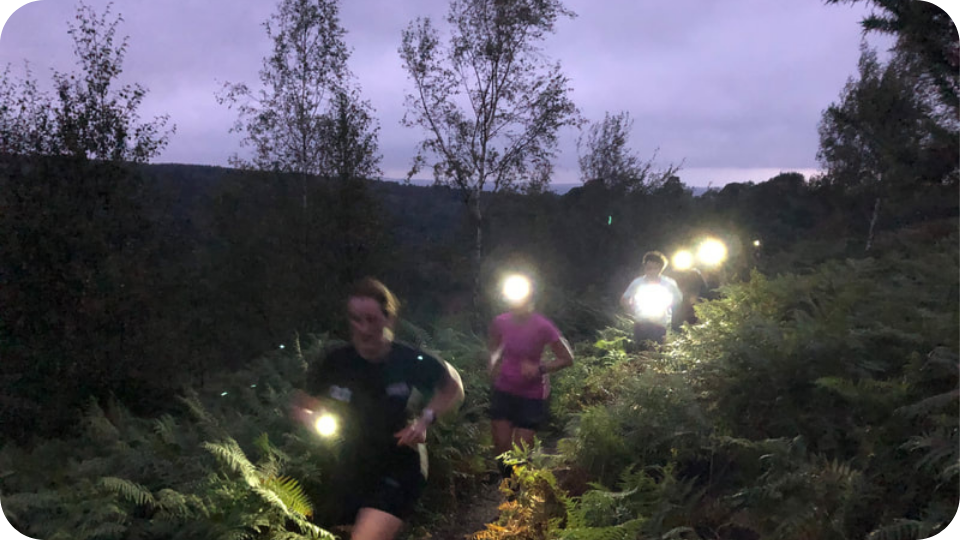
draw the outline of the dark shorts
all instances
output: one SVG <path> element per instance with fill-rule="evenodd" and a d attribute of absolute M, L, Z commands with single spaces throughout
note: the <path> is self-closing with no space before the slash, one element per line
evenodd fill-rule
<path fill-rule="evenodd" d="M 667 331 L 666 327 L 648 322 L 635 322 L 634 327 L 634 342 L 639 344 L 645 341 L 653 341 L 659 343 L 663 343 Z"/>
<path fill-rule="evenodd" d="M 523 429 L 536 430 L 543 426 L 549 418 L 549 408 L 547 400 L 541 399 L 524 398 L 495 389 L 491 392 L 489 415 L 492 420 L 507 420 L 515 427 Z"/>
<path fill-rule="evenodd" d="M 372 508 L 391 514 L 404 521 L 411 515 L 426 483 L 418 468 L 414 469 L 392 471 L 370 481 L 363 493 L 357 493 L 353 498 L 350 510 L 353 514 L 350 518 L 355 518 L 356 513 L 362 508 Z"/>
<path fill-rule="evenodd" d="M 386 468 L 373 466 L 365 470 L 361 465 L 355 476 L 338 475 L 331 479 L 333 493 L 329 493 L 327 501 L 329 507 L 322 512 L 331 527 L 337 525 L 346 525 L 354 523 L 358 512 L 363 508 L 371 508 L 385 512 L 405 521 L 411 515 L 427 481 L 421 473 L 419 464 L 405 464 Z"/>

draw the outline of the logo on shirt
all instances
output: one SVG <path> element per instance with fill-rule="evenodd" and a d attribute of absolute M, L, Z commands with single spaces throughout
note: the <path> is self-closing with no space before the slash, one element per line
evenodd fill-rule
<path fill-rule="evenodd" d="M 331 398 L 345 403 L 350 403 L 352 396 L 352 392 L 349 388 L 345 388 L 333 385 L 330 389 L 329 393 Z"/>
<path fill-rule="evenodd" d="M 387 386 L 386 391 L 387 394 L 392 397 L 398 397 L 405 398 L 409 396 L 411 392 L 410 388 L 408 384 L 404 382 L 399 382 Z"/>

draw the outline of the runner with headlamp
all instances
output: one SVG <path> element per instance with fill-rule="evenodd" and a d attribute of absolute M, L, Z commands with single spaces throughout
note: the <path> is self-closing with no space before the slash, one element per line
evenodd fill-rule
<path fill-rule="evenodd" d="M 331 352 L 308 369 L 304 394 L 297 396 L 298 415 L 309 423 L 321 435 L 338 437 L 338 461 L 327 484 L 338 491 L 339 516 L 328 516 L 339 524 L 353 523 L 352 540 L 393 539 L 413 509 L 426 481 L 426 453 L 424 445 L 428 428 L 435 420 L 463 400 L 463 385 L 456 370 L 441 360 L 423 351 L 393 340 L 393 328 L 397 320 L 399 303 L 386 286 L 376 280 L 368 278 L 358 282 L 349 293 L 347 304 L 351 343 Z M 415 389 L 423 395 L 426 405 L 414 420 L 409 421 L 408 404 Z"/>
<path fill-rule="evenodd" d="M 532 284 L 525 276 L 514 275 L 505 280 L 503 290 L 504 298 L 511 307 L 510 311 L 496 317 L 490 325 L 488 342 L 489 368 L 493 383 L 490 408 L 490 415 L 493 441 L 501 476 L 505 478 L 512 473 L 499 457 L 515 444 L 532 446 L 536 430 L 543 426 L 549 415 L 548 399 L 550 390 L 549 374 L 572 365 L 574 360 L 572 350 L 557 328 L 549 319 L 534 311 Z M 541 362 L 543 351 L 548 345 L 556 359 L 548 363 Z"/>
<path fill-rule="evenodd" d="M 640 346 L 647 341 L 662 343 L 666 337 L 667 327 L 671 324 L 673 308 L 682 302 L 682 294 L 674 279 L 661 275 L 667 264 L 667 257 L 658 251 L 646 252 L 643 258 L 643 274 L 632 281 L 621 297 L 621 305 L 631 313 L 634 319 L 634 342 Z"/>

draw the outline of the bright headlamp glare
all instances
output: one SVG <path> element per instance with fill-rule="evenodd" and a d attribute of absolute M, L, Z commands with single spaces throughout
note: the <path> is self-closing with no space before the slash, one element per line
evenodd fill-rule
<path fill-rule="evenodd" d="M 727 249 L 724 243 L 715 239 L 707 239 L 700 246 L 697 253 L 697 258 L 703 263 L 708 266 L 717 266 L 724 262 L 727 256 Z"/>
<path fill-rule="evenodd" d="M 316 411 L 306 408 L 301 408 L 298 416 L 300 421 L 305 425 L 310 427 L 319 435 L 324 438 L 332 438 L 339 432 L 340 424 L 338 417 L 336 415 L 325 410 Z"/>
<path fill-rule="evenodd" d="M 670 293 L 664 286 L 657 284 L 648 284 L 638 288 L 634 296 L 634 304 L 637 317 L 645 319 L 659 319 L 665 316 L 672 303 L 673 299 Z"/>
<path fill-rule="evenodd" d="M 339 429 L 339 423 L 336 417 L 329 413 L 324 412 L 318 415 L 314 424 L 315 429 L 318 434 L 323 437 L 328 438 L 336 435 Z"/>
<path fill-rule="evenodd" d="M 505 300 L 512 305 L 518 305 L 529 299 L 531 292 L 531 284 L 529 279 L 521 275 L 511 275 L 504 280 L 502 292 Z"/>
<path fill-rule="evenodd" d="M 693 254 L 687 250 L 683 250 L 676 252 L 673 258 L 673 267 L 677 270 L 681 271 L 690 269 L 693 265 L 694 259 Z"/>

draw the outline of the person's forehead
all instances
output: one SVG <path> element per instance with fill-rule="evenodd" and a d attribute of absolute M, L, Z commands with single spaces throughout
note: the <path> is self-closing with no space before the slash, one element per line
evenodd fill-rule
<path fill-rule="evenodd" d="M 374 312 L 378 313 L 381 312 L 381 308 L 379 304 L 375 299 L 368 297 L 355 296 L 348 299 L 348 309 L 357 313 Z"/>

